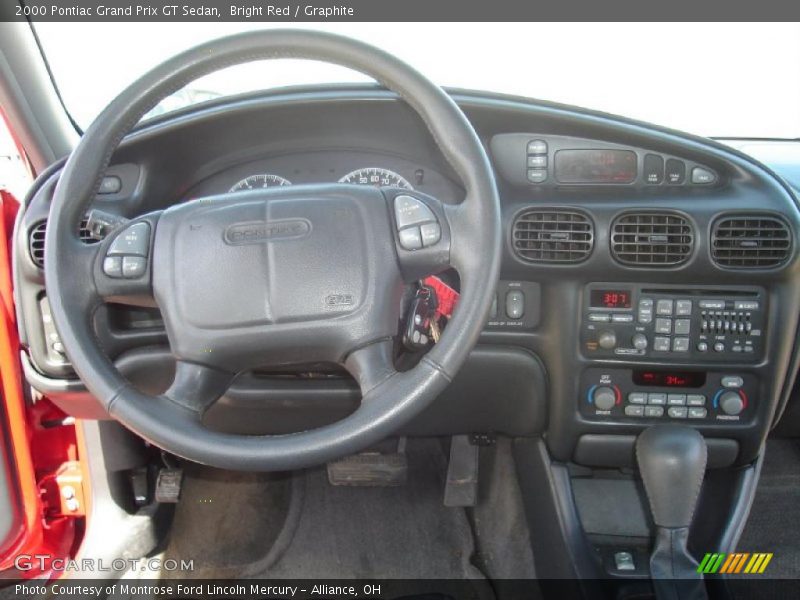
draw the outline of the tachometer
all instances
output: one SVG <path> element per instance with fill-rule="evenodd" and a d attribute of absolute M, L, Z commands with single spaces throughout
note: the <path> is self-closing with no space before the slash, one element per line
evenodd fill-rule
<path fill-rule="evenodd" d="M 236 192 L 263 188 L 292 185 L 290 181 L 280 176 L 272 174 L 254 174 L 236 183 L 228 192 Z"/>
<path fill-rule="evenodd" d="M 358 169 L 349 173 L 341 178 L 338 182 L 362 185 L 366 185 L 396 187 L 412 190 L 414 189 L 407 180 L 397 173 L 387 169 L 375 167 Z"/>

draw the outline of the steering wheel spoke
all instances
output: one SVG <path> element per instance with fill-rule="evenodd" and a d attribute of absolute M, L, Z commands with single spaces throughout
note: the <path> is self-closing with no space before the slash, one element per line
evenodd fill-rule
<path fill-rule="evenodd" d="M 175 376 L 171 385 L 163 396 L 170 401 L 201 416 L 205 410 L 226 392 L 235 375 L 222 369 L 178 359 L 176 363 Z"/>
<path fill-rule="evenodd" d="M 357 381 L 363 395 L 366 396 L 370 391 L 390 378 L 397 373 L 393 365 L 393 345 L 392 340 L 381 340 L 357 349 L 350 353 L 344 362 L 344 366 Z"/>
<path fill-rule="evenodd" d="M 154 265 L 153 254 L 153 242 L 158 214 L 152 214 L 130 222 L 114 232 L 100 244 L 93 247 L 92 274 L 98 295 L 105 301 L 140 306 L 155 306 L 152 282 Z"/>

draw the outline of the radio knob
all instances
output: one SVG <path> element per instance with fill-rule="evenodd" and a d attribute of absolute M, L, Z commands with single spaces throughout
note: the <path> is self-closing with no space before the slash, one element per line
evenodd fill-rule
<path fill-rule="evenodd" d="M 614 331 L 606 330 L 601 332 L 598 337 L 598 343 L 601 348 L 606 349 L 613 349 L 616 345 L 616 336 Z"/>
<path fill-rule="evenodd" d="M 738 392 L 729 391 L 722 394 L 719 399 L 719 405 L 722 411 L 727 415 L 734 416 L 740 414 L 744 408 L 744 404 L 743 400 Z"/>
<path fill-rule="evenodd" d="M 638 333 L 632 336 L 631 340 L 632 346 L 638 350 L 644 350 L 648 347 L 648 342 L 647 338 L 644 334 Z"/>
<path fill-rule="evenodd" d="M 595 389 L 592 395 L 593 402 L 596 408 L 600 410 L 610 410 L 616 404 L 616 396 L 615 392 L 611 387 L 603 386 Z"/>

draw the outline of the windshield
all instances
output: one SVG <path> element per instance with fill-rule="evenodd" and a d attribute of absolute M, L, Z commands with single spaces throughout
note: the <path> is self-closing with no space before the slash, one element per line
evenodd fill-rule
<path fill-rule="evenodd" d="M 706 136 L 733 137 L 800 138 L 800 24 L 697 24 L 406 23 L 308 24 L 306 26 L 359 38 L 400 57 L 443 86 L 513 94 L 600 110 Z M 265 27 L 263 23 L 186 24 L 170 23 L 37 23 L 37 32 L 67 109 L 79 126 L 85 129 L 108 102 L 138 76 L 165 59 L 197 43 L 234 32 Z M 262 62 L 231 68 L 198 80 L 157 107 L 149 116 L 225 95 L 295 84 L 370 81 L 358 73 L 325 64 L 286 60 Z"/>

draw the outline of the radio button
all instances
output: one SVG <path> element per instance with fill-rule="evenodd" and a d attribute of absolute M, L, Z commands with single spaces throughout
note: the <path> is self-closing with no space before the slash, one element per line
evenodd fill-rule
<path fill-rule="evenodd" d="M 724 352 L 725 348 L 724 344 L 720 342 L 718 342 L 714 344 L 714 351 L 717 352 Z"/>
<path fill-rule="evenodd" d="M 687 401 L 687 394 L 668 394 L 667 401 L 670 406 L 681 406 L 686 405 Z"/>
<path fill-rule="evenodd" d="M 648 339 L 644 334 L 638 333 L 632 336 L 631 341 L 634 348 L 638 350 L 645 350 L 648 345 Z"/>
<path fill-rule="evenodd" d="M 699 342 L 697 345 L 697 350 L 700 352 L 706 352 L 708 349 L 708 344 L 705 342 Z"/>
<path fill-rule="evenodd" d="M 688 337 L 677 337 L 679 338 L 674 338 L 673 343 L 673 351 L 678 352 L 688 352 L 689 348 L 689 341 L 690 341 Z"/>
<path fill-rule="evenodd" d="M 670 406 L 667 411 L 669 417 L 674 418 L 680 419 L 687 418 L 688 412 L 687 407 L 679 406 Z"/>
<path fill-rule="evenodd" d="M 662 315 L 671 316 L 673 312 L 673 300 L 669 299 L 658 299 L 656 307 L 656 315 Z"/>
<path fill-rule="evenodd" d="M 596 322 L 611 322 L 611 315 L 606 313 L 590 313 L 588 316 L 589 321 Z"/>
<path fill-rule="evenodd" d="M 759 309 L 759 301 L 743 301 L 739 300 L 734 302 L 734 306 L 735 310 L 744 310 L 753 311 Z"/>
<path fill-rule="evenodd" d="M 649 393 L 647 398 L 648 404 L 655 405 L 665 405 L 667 400 L 667 395 L 664 393 Z"/>
<path fill-rule="evenodd" d="M 698 407 L 692 407 L 688 409 L 688 418 L 693 419 L 699 419 L 706 418 L 707 414 L 706 408 Z"/>
<path fill-rule="evenodd" d="M 638 313 L 637 318 L 640 323 L 647 324 L 651 323 L 653 318 L 653 300 L 649 298 L 642 298 L 639 302 L 638 309 Z"/>
<path fill-rule="evenodd" d="M 725 308 L 725 300 L 700 300 L 699 305 L 701 309 L 722 310 Z"/>
<path fill-rule="evenodd" d="M 668 318 L 656 318 L 655 325 L 655 332 L 658 333 L 668 334 L 671 333 L 672 327 L 672 320 Z"/>
<path fill-rule="evenodd" d="M 628 394 L 628 402 L 631 404 L 646 404 L 647 394 L 640 392 L 633 392 Z"/>
<path fill-rule="evenodd" d="M 741 388 L 744 384 L 743 378 L 739 376 L 724 376 L 721 380 L 722 387 L 729 388 Z"/>
<path fill-rule="evenodd" d="M 674 333 L 677 335 L 689 335 L 691 323 L 690 319 L 677 319 L 675 322 L 675 326 Z"/>
<path fill-rule="evenodd" d="M 669 352 L 670 348 L 670 338 L 666 337 L 661 337 L 659 336 L 654 338 L 654 350 L 660 352 Z"/>
<path fill-rule="evenodd" d="M 704 395 L 692 394 L 688 394 L 687 397 L 687 404 L 690 406 L 705 406 L 706 401 L 706 397 Z"/>
<path fill-rule="evenodd" d="M 692 312 L 692 300 L 677 300 L 675 307 L 675 314 L 678 316 L 690 316 Z"/>
<path fill-rule="evenodd" d="M 645 406 L 644 409 L 644 417 L 658 418 L 663 416 L 664 412 L 664 408 L 661 406 Z"/>
<path fill-rule="evenodd" d="M 607 330 L 600 333 L 598 337 L 598 343 L 601 348 L 608 350 L 613 349 L 616 345 L 617 342 L 615 332 Z"/>
<path fill-rule="evenodd" d="M 615 313 L 611 315 L 611 321 L 618 323 L 629 323 L 633 322 L 633 315 L 629 313 Z"/>
<path fill-rule="evenodd" d="M 626 416 L 640 417 L 644 416 L 644 411 L 645 407 L 643 406 L 631 405 L 626 406 L 624 411 Z"/>

